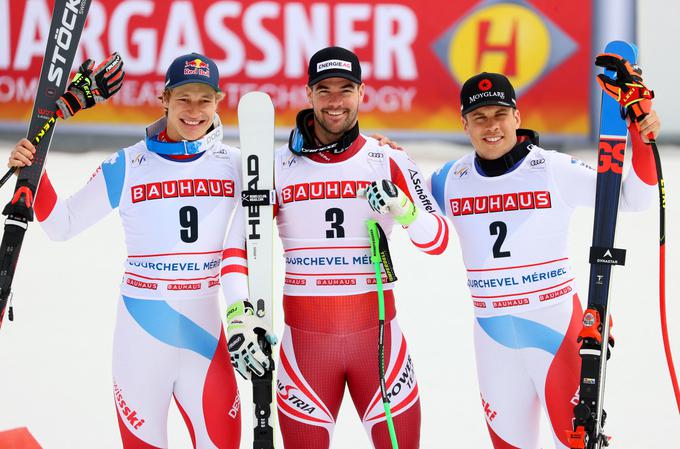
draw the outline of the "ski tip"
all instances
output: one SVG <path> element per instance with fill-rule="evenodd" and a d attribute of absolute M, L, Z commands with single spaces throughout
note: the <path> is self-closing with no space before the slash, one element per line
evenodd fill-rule
<path fill-rule="evenodd" d="M 253 91 L 245 94 L 240 98 L 237 109 L 238 111 L 239 121 L 249 117 L 253 119 L 271 116 L 273 121 L 274 107 L 271 98 L 267 93 L 258 91 Z"/>
<path fill-rule="evenodd" d="M 243 103 L 254 103 L 252 102 L 259 103 L 266 102 L 271 103 L 271 97 L 267 93 L 259 91 L 252 91 L 245 94 L 240 98 L 239 103 L 239 107 Z"/>
<path fill-rule="evenodd" d="M 619 40 L 611 41 L 606 45 L 604 52 L 617 54 L 623 57 L 633 64 L 637 63 L 637 58 L 638 50 L 636 44 L 625 41 Z"/>

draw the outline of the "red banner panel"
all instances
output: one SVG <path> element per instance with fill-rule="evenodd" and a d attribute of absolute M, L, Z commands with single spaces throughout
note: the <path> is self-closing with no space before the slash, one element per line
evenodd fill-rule
<path fill-rule="evenodd" d="M 326 2 L 314 1 L 212 1 L 95 0 L 92 4 L 76 60 L 76 68 L 85 57 L 100 61 L 115 50 L 123 56 L 127 73 L 125 86 L 109 103 L 81 113 L 73 124 L 124 125 L 145 125 L 162 114 L 158 97 L 162 93 L 165 69 L 177 55 L 197 51 L 215 60 L 220 70 L 222 91 L 227 95 L 219 110 L 226 127 L 236 127 L 236 107 L 240 95 L 253 89 L 270 93 L 276 107 L 278 127 L 287 128 L 293 124 L 296 111 L 307 106 L 305 90 L 307 61 L 313 53 L 324 46 L 337 45 L 352 49 L 361 60 L 367 91 L 361 118 L 362 128 L 412 132 L 418 135 L 437 135 L 461 132 L 459 90 L 463 80 L 481 71 L 504 72 L 515 85 L 524 126 L 532 127 L 545 134 L 585 137 L 589 134 L 589 91 L 592 81 L 591 41 L 592 13 L 589 1 L 557 2 L 548 0 L 486 1 L 473 0 L 361 1 Z M 52 6 L 51 0 L 0 0 L 0 122 L 26 122 L 30 115 L 46 41 Z"/>

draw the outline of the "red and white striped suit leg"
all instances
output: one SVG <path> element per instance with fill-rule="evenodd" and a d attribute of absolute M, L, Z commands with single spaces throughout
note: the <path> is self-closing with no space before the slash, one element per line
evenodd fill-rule
<path fill-rule="evenodd" d="M 338 297 L 302 297 L 284 296 L 284 307 L 287 323 L 282 341 L 278 371 L 277 394 L 280 424 L 285 446 L 300 449 L 325 449 L 329 446 L 346 385 L 375 449 L 389 449 L 391 445 L 387 429 L 379 387 L 377 348 L 378 337 L 377 300 L 375 293 Z M 420 422 L 420 408 L 417 383 L 405 340 L 395 318 L 393 293 L 389 290 L 386 294 L 386 318 L 385 335 L 386 379 L 400 448 L 415 449 L 419 448 Z"/>

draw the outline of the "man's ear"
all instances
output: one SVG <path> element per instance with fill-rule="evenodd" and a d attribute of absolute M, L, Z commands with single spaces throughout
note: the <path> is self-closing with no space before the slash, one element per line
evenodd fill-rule
<path fill-rule="evenodd" d="M 313 93 L 312 89 L 313 88 L 308 85 L 305 86 L 306 90 L 306 93 L 308 102 L 310 106 L 313 106 L 312 99 L 312 93 Z"/>
<path fill-rule="evenodd" d="M 461 122 L 463 129 L 467 135 L 468 133 L 469 135 L 468 128 L 468 121 L 465 115 L 462 115 L 461 118 Z"/>

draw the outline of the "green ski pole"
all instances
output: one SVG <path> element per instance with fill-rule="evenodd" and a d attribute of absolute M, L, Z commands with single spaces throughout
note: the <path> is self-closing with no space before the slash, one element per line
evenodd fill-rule
<path fill-rule="evenodd" d="M 384 336 L 385 314 L 384 298 L 382 276 L 381 263 L 385 266 L 385 270 L 389 283 L 397 279 L 394 275 L 387 245 L 387 240 L 382 230 L 377 222 L 371 219 L 367 221 L 367 226 L 369 235 L 371 250 L 371 260 L 374 265 L 376 276 L 376 281 L 379 305 L 379 333 L 378 346 L 379 368 L 380 389 L 389 433 L 393 449 L 398 449 L 398 444 L 386 388 L 385 379 L 384 352 Z"/>

